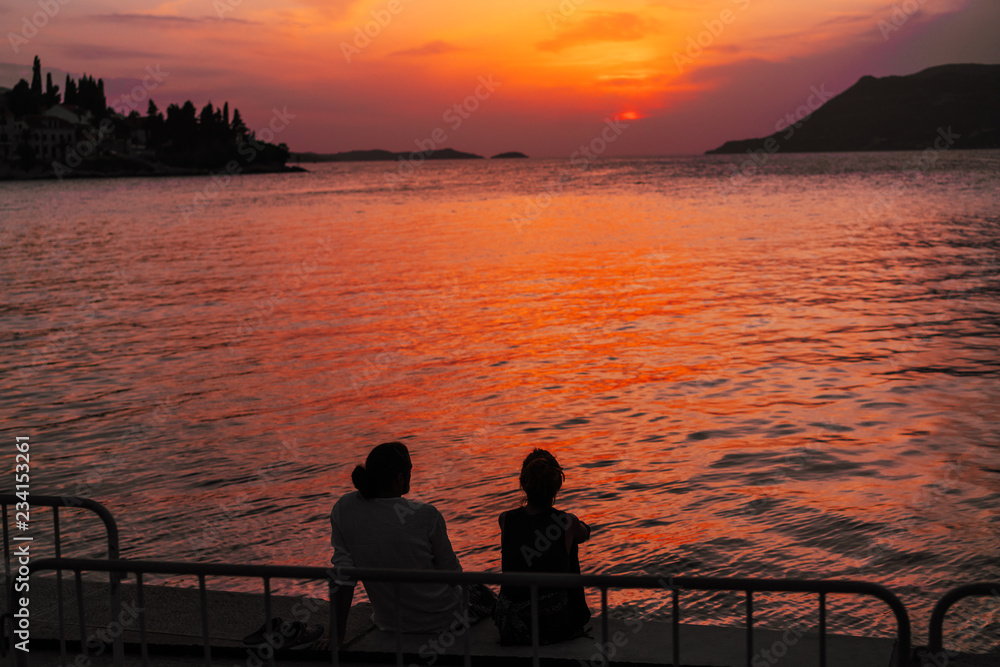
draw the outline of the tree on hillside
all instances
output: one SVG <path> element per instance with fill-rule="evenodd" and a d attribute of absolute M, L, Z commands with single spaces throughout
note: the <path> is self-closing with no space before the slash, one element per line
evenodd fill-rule
<path fill-rule="evenodd" d="M 202 137 L 203 141 L 210 143 L 214 138 L 215 120 L 215 110 L 210 100 L 202 110 L 199 116 L 199 131 Z"/>
<path fill-rule="evenodd" d="M 154 147 L 158 146 L 162 143 L 164 135 L 164 118 L 154 101 L 150 98 L 147 108 L 147 119 L 146 124 L 148 136 L 147 142 L 150 147 Z"/>
<path fill-rule="evenodd" d="M 108 112 L 106 98 L 104 92 L 104 87 L 103 80 L 95 80 L 94 77 L 84 74 L 79 81 L 76 87 L 75 103 L 82 108 L 91 112 L 98 118 L 102 118 L 106 117 Z"/>
<path fill-rule="evenodd" d="M 51 106 L 60 104 L 59 87 L 53 85 L 52 75 L 50 71 L 46 77 L 46 90 L 44 98 L 44 101 L 47 106 Z"/>
<path fill-rule="evenodd" d="M 66 78 L 64 96 L 64 103 L 68 105 L 73 105 L 77 104 L 77 86 L 75 81 L 67 74 Z"/>
<path fill-rule="evenodd" d="M 41 98 L 42 94 L 42 84 L 41 71 L 40 58 L 36 55 L 34 59 L 32 71 L 33 71 L 30 92 L 34 97 Z"/>
<path fill-rule="evenodd" d="M 231 130 L 235 133 L 237 139 L 242 139 L 247 133 L 248 129 L 244 122 L 238 109 L 234 108 Z"/>
<path fill-rule="evenodd" d="M 39 113 L 40 109 L 39 105 L 40 99 L 36 98 L 32 93 L 29 84 L 23 78 L 6 94 L 7 104 L 11 112 L 17 117 L 22 117 Z"/>

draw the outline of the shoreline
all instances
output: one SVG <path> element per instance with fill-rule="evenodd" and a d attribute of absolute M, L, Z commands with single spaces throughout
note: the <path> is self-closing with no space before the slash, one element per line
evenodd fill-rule
<path fill-rule="evenodd" d="M 230 176 L 287 173 L 309 173 L 309 170 L 297 165 L 261 165 L 257 167 L 244 167 L 236 174 L 228 174 L 223 166 L 216 169 L 162 167 L 151 170 L 121 170 L 109 171 L 76 169 L 64 174 L 58 174 L 51 170 L 39 172 L 25 172 L 20 170 L 0 171 L 0 182 L 27 181 L 48 181 L 57 180 L 133 178 L 166 177 L 194 177 L 215 176 L 223 174 Z"/>

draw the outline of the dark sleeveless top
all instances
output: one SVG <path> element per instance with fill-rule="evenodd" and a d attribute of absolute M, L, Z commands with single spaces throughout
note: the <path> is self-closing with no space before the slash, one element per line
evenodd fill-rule
<path fill-rule="evenodd" d="M 566 531 L 569 526 L 570 519 L 567 513 L 554 508 L 532 516 L 522 507 L 505 513 L 501 534 L 502 572 L 569 573 L 580 574 L 578 544 L 574 542 L 568 554 L 566 548 Z M 590 613 L 582 587 L 566 589 L 540 587 L 539 594 L 567 591 L 572 616 L 583 624 L 589 619 Z M 501 586 L 501 594 L 514 602 L 530 600 L 530 588 L 521 586 Z"/>

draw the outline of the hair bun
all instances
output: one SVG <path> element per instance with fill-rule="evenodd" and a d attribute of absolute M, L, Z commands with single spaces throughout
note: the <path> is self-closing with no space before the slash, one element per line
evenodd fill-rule
<path fill-rule="evenodd" d="M 369 496 L 371 489 L 370 476 L 364 465 L 357 465 L 354 469 L 351 476 L 352 482 L 356 489 L 361 491 L 362 495 Z"/>

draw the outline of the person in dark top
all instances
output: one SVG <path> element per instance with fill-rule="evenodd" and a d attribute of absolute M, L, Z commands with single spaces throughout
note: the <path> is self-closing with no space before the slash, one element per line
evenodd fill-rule
<path fill-rule="evenodd" d="M 550 452 L 536 447 L 524 460 L 520 474 L 520 485 L 525 495 L 521 507 L 500 513 L 502 572 L 580 573 L 579 545 L 590 538 L 590 527 L 573 514 L 554 508 L 553 502 L 565 478 L 562 468 Z M 591 615 L 582 587 L 568 589 L 540 587 L 538 593 L 539 637 L 542 644 L 582 636 Z M 530 588 L 522 586 L 503 586 L 493 615 L 503 644 L 531 644 L 531 613 Z"/>

